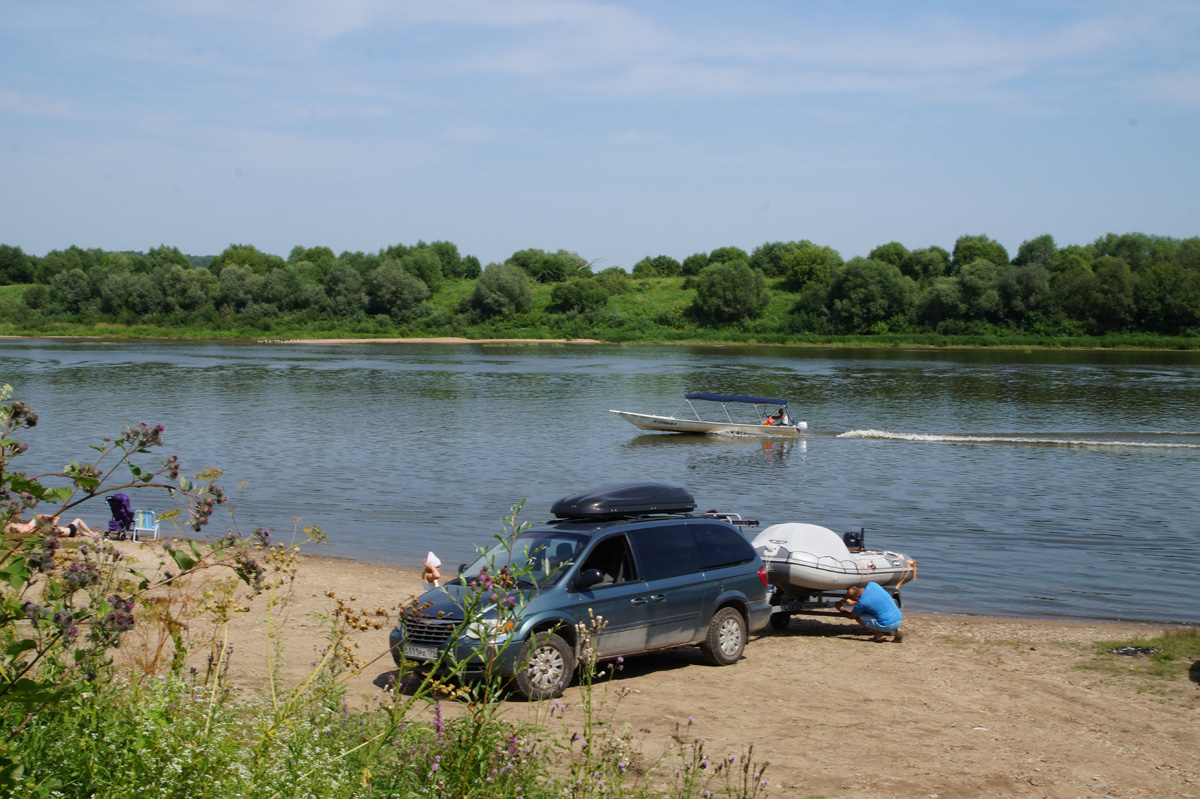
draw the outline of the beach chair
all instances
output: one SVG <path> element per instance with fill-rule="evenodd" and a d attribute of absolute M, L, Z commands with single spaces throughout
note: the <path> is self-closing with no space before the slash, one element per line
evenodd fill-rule
<path fill-rule="evenodd" d="M 153 510 L 138 510 L 134 511 L 135 521 L 132 531 L 132 541 L 139 541 L 142 534 L 153 534 L 152 540 L 157 540 L 158 536 L 158 529 L 159 523 Z"/>

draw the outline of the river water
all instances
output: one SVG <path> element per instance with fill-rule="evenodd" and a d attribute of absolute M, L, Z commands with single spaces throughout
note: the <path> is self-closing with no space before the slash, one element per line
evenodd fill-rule
<path fill-rule="evenodd" d="M 500 518 L 523 498 L 525 520 L 544 521 L 552 502 L 566 494 L 639 479 L 688 487 L 703 510 L 719 508 L 770 523 L 801 520 L 843 531 L 865 528 L 867 545 L 899 549 L 919 560 L 919 579 L 903 590 L 906 609 L 984 614 L 1200 622 L 1200 353 L 825 350 L 773 347 L 445 344 L 334 345 L 0 340 L 0 377 L 39 414 L 42 423 L 23 438 L 31 448 L 15 465 L 33 474 L 96 454 L 87 447 L 139 420 L 166 426 L 166 446 L 154 458 L 179 455 L 187 471 L 224 467 L 223 485 L 240 497 L 235 518 L 242 531 L 265 525 L 286 541 L 297 523 L 319 525 L 331 539 L 322 554 L 415 567 L 430 548 L 450 565 L 468 559 L 500 529 Z M 607 411 L 611 408 L 669 415 L 694 391 L 788 398 L 794 416 L 809 422 L 800 440 L 749 440 L 641 432 Z M 79 510 L 85 521 L 104 526 L 108 508 L 101 503 Z M 166 497 L 142 495 L 134 505 L 166 509 Z M 218 515 L 209 530 L 225 530 L 232 522 Z"/>

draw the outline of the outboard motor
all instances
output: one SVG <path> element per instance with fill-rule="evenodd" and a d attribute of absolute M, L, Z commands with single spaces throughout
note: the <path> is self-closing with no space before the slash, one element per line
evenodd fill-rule
<path fill-rule="evenodd" d="M 861 530 L 857 532 L 845 532 L 842 537 L 847 549 L 852 550 L 860 550 L 865 549 L 864 543 L 865 537 L 865 530 Z"/>

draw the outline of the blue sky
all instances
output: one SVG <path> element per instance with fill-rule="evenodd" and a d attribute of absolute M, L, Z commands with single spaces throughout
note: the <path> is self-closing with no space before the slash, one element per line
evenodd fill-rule
<path fill-rule="evenodd" d="M 195 255 L 216 254 L 235 241 L 284 256 L 296 245 L 370 251 L 395 243 L 449 239 L 487 264 L 526 247 L 573 250 L 602 268 L 661 253 L 678 257 L 731 244 L 749 250 L 766 241 L 808 239 L 852 257 L 888 241 L 950 249 L 959 235 L 985 233 L 1015 252 L 1022 241 L 1050 232 L 1061 246 L 1130 231 L 1178 237 L 1200 236 L 1200 4 L 1191 0 L 987 2 L 615 2 L 504 0 L 191 0 L 77 2 L 0 0 L 0 241 L 39 255 L 71 245 L 140 251 L 165 243 Z"/>

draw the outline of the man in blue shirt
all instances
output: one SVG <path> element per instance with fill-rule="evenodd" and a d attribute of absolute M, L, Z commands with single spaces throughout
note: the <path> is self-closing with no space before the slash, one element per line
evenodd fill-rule
<path fill-rule="evenodd" d="M 873 642 L 882 642 L 886 634 L 894 633 L 893 642 L 902 642 L 903 636 L 899 628 L 903 619 L 900 609 L 889 593 L 875 583 L 868 583 L 862 587 L 854 586 L 847 589 L 845 598 L 835 603 L 835 607 L 840 613 L 873 631 Z"/>

